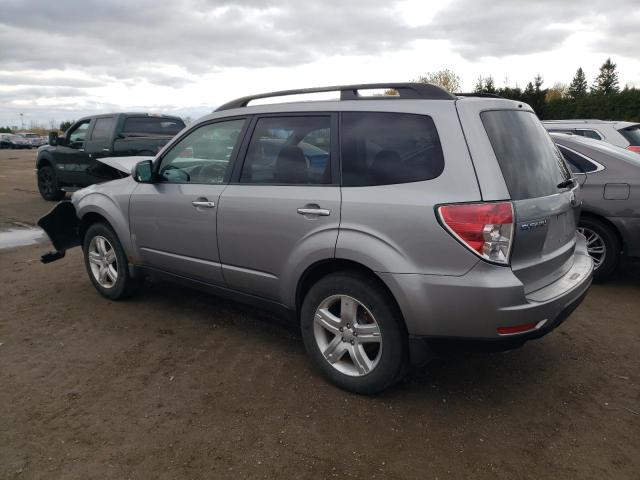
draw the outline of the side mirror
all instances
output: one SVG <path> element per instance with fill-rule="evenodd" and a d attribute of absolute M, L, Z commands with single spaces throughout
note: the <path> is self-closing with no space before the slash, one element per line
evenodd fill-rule
<path fill-rule="evenodd" d="M 48 144 L 51 146 L 57 146 L 59 142 L 58 141 L 58 133 L 54 131 L 50 131 L 48 135 Z"/>
<path fill-rule="evenodd" d="M 153 162 L 150 160 L 144 160 L 137 163 L 134 167 L 132 172 L 132 176 L 135 181 L 139 183 L 152 183 L 153 177 Z"/>

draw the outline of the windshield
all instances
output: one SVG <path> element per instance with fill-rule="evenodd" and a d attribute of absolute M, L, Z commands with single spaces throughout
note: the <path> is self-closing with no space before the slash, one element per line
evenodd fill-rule
<path fill-rule="evenodd" d="M 531 112 L 510 110 L 498 110 L 481 112 L 481 118 L 499 164 L 512 199 L 517 200 L 541 197 L 559 193 L 558 184 L 570 179 L 571 174 L 564 160 L 549 135 L 535 115 Z"/>
<path fill-rule="evenodd" d="M 637 125 L 621 130 L 618 131 L 630 142 L 630 145 L 635 146 L 640 146 L 640 125 Z"/>
<path fill-rule="evenodd" d="M 186 126 L 180 119 L 165 117 L 144 117 L 130 117 L 125 120 L 125 122 L 122 133 L 126 135 L 133 135 L 137 134 L 144 135 L 152 135 L 173 136 L 182 130 Z"/>

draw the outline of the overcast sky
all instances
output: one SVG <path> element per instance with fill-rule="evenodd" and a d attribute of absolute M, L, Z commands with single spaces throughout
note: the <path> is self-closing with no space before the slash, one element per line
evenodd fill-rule
<path fill-rule="evenodd" d="M 91 113 L 124 110 L 161 111 L 196 117 L 235 97 L 264 91 L 348 83 L 408 81 L 423 73 L 448 68 L 460 75 L 464 91 L 472 89 L 479 75 L 493 75 L 498 87 L 506 82 L 524 87 L 536 73 L 541 73 L 547 87 L 557 82 L 569 83 L 578 67 L 583 66 L 590 84 L 602 63 L 609 55 L 618 66 L 621 84 L 640 86 L 640 0 L 511 0 L 402 0 L 285 0 L 281 1 L 175 0 L 168 2 L 153 0 L 2 0 L 0 7 L 0 125 L 19 125 L 21 111 L 27 127 L 32 120 L 47 125 Z"/>

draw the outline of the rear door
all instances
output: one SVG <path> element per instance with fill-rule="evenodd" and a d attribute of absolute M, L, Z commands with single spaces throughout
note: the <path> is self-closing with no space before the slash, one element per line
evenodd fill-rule
<path fill-rule="evenodd" d="M 281 289 L 289 285 L 296 269 L 314 261 L 334 256 L 340 218 L 340 189 L 337 172 L 337 115 L 320 113 L 306 114 L 295 114 L 260 116 L 256 118 L 241 170 L 235 173 L 236 179 L 230 183 L 221 196 L 218 217 L 218 235 L 223 275 L 228 286 L 263 297 L 278 300 L 283 296 Z"/>
<path fill-rule="evenodd" d="M 115 125 L 115 116 L 111 115 L 110 116 L 98 117 L 95 120 L 87 141 L 85 143 L 85 153 L 87 154 L 89 163 L 85 173 L 83 184 L 90 184 L 104 181 L 111 178 L 105 178 L 102 172 L 103 171 L 102 164 L 97 159 L 110 156 L 111 152 L 111 139 L 112 141 Z"/>
<path fill-rule="evenodd" d="M 504 180 L 506 198 L 512 200 L 515 214 L 515 233 L 511 256 L 511 268 L 524 285 L 526 293 L 536 290 L 555 281 L 570 269 L 573 264 L 577 221 L 580 209 L 579 188 L 576 181 L 572 183 L 570 171 L 549 135 L 532 111 L 521 106 L 514 109 L 515 102 L 505 102 L 504 106 L 498 101 L 498 108 L 485 110 L 477 107 L 475 122 L 479 121 L 485 133 L 487 150 L 481 150 L 483 145 L 475 145 L 474 162 L 478 170 L 489 167 L 497 178 L 492 180 L 494 188 L 499 180 Z M 481 181 L 483 196 L 495 194 L 495 189 L 485 189 Z M 496 162 L 499 168 L 494 170 Z"/>

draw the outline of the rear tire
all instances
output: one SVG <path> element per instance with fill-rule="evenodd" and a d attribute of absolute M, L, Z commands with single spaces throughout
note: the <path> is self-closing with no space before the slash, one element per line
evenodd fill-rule
<path fill-rule="evenodd" d="M 615 231 L 606 223 L 598 219 L 591 217 L 582 217 L 579 222 L 578 226 L 578 230 L 585 235 L 587 242 L 587 246 L 589 253 L 594 260 L 594 280 L 599 282 L 604 281 L 614 272 L 618 265 L 621 254 L 621 246 L 620 241 Z"/>
<path fill-rule="evenodd" d="M 37 182 L 39 191 L 42 197 L 43 198 L 48 201 L 58 201 L 64 198 L 65 192 L 60 189 L 54 169 L 49 165 L 45 165 L 37 169 Z"/>
<path fill-rule="evenodd" d="M 131 276 L 129 271 L 127 257 L 114 231 L 104 223 L 95 223 L 88 228 L 83 241 L 83 251 L 86 269 L 91 281 L 98 292 L 105 297 L 112 300 L 118 300 L 130 297 L 141 285 L 144 279 Z"/>
<path fill-rule="evenodd" d="M 378 393 L 402 378 L 408 367 L 408 339 L 400 313 L 389 293 L 370 278 L 356 272 L 337 272 L 324 277 L 311 287 L 304 299 L 301 311 L 301 327 L 303 340 L 307 351 L 315 364 L 327 379 L 341 388 L 355 393 L 368 395 Z"/>

